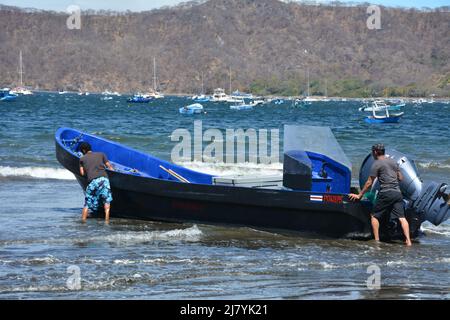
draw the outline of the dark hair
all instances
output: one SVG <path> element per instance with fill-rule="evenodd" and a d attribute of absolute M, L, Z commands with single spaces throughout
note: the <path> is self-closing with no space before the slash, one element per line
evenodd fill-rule
<path fill-rule="evenodd" d="M 82 142 L 80 145 L 79 149 L 83 154 L 87 154 L 88 152 L 92 150 L 91 145 L 87 142 Z"/>
<path fill-rule="evenodd" d="M 382 144 L 376 144 L 372 146 L 372 152 L 374 152 L 379 155 L 384 155 L 385 153 L 385 146 Z"/>

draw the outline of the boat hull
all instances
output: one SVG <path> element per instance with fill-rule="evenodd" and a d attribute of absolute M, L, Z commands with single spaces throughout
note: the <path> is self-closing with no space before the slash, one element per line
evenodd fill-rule
<path fill-rule="evenodd" d="M 311 234 L 336 238 L 346 238 L 367 239 L 371 237 L 370 216 L 371 203 L 366 201 L 358 202 L 350 202 L 346 195 L 325 194 L 277 189 L 268 189 L 188 183 L 146 177 L 118 171 L 108 171 L 113 198 L 111 209 L 111 217 L 156 221 L 241 226 L 284 233 L 292 233 Z M 56 139 L 56 157 L 63 166 L 74 174 L 83 190 L 87 188 L 87 180 L 79 175 L 79 157 L 69 150 Z M 389 232 L 381 230 L 381 234 L 387 236 Z"/>
<path fill-rule="evenodd" d="M 365 117 L 365 122 L 371 124 L 388 123 L 397 123 L 400 121 L 401 117 L 395 117 L 383 118 L 379 118 L 367 117 L 366 119 Z"/>

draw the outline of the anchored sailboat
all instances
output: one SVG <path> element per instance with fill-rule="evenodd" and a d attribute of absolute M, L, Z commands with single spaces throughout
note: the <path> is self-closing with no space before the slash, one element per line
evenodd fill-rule
<path fill-rule="evenodd" d="M 30 95 L 34 94 L 29 90 L 24 87 L 23 82 L 23 73 L 24 75 L 23 67 L 23 63 L 22 52 L 20 49 L 19 58 L 19 65 L 20 85 L 12 90 L 11 93 L 11 94 L 22 95 Z"/>

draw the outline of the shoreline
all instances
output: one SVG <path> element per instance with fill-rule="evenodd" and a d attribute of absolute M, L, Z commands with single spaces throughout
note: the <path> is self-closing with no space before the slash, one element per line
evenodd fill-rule
<path fill-rule="evenodd" d="M 401 97 L 397 96 L 383 97 L 356 97 L 334 96 L 327 97 L 321 96 L 311 96 L 308 98 L 312 98 L 320 100 L 324 99 L 335 100 L 359 101 L 364 100 L 404 100 L 410 102 L 414 100 L 424 99 L 427 100 L 432 99 L 436 102 L 445 102 L 450 101 L 450 96 L 436 97 Z M 289 100 L 300 99 L 305 98 L 305 96 L 292 96 L 272 95 L 268 95 L 262 96 L 254 95 L 254 98 L 262 98 L 277 99 L 277 98 Z M 166 96 L 179 97 L 190 97 L 196 95 L 196 93 L 162 93 Z M 59 91 L 51 90 L 40 90 L 28 89 L 35 93 L 48 93 L 59 94 Z M 132 96 L 136 93 L 124 92 L 117 92 L 122 96 Z M 89 92 L 90 95 L 103 95 L 103 92 Z M 66 91 L 65 94 L 78 94 L 81 92 L 71 91 Z M 82 92 L 83 94 L 86 92 Z"/>

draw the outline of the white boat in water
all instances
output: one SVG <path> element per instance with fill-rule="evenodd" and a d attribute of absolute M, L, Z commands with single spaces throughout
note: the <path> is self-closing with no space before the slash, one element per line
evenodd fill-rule
<path fill-rule="evenodd" d="M 147 98 L 160 99 L 164 98 L 164 95 L 157 90 L 157 80 L 156 61 L 156 57 L 154 57 L 153 60 L 153 89 L 150 93 L 143 95 Z"/>
<path fill-rule="evenodd" d="M 230 106 L 230 109 L 233 110 L 251 110 L 256 105 L 253 103 L 248 104 L 247 102 L 246 104 L 244 99 L 241 99 L 239 104 L 233 105 Z"/>
<path fill-rule="evenodd" d="M 186 114 L 190 115 L 195 114 L 199 114 L 203 113 L 204 108 L 203 107 L 201 104 L 197 103 L 190 105 L 180 108 L 179 111 L 182 114 Z"/>
<path fill-rule="evenodd" d="M 403 106 L 404 108 L 405 104 L 406 103 L 392 104 L 386 103 L 385 101 L 381 100 L 374 100 L 371 105 L 367 104 L 367 101 L 365 106 L 359 108 L 359 111 L 368 112 L 376 111 L 375 112 L 383 111 L 386 109 L 389 111 L 400 111 Z"/>
<path fill-rule="evenodd" d="M 22 51 L 20 51 L 19 56 L 19 65 L 20 85 L 9 92 L 12 94 L 19 95 L 33 95 L 33 92 L 30 90 L 25 88 L 23 84 L 23 73 L 24 75 L 23 68 L 23 64 Z"/>
<path fill-rule="evenodd" d="M 218 89 L 215 89 L 213 94 L 211 98 L 211 101 L 214 102 L 227 102 L 230 98 L 225 92 L 225 90 L 221 88 L 216 88 Z"/>

